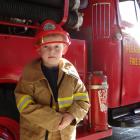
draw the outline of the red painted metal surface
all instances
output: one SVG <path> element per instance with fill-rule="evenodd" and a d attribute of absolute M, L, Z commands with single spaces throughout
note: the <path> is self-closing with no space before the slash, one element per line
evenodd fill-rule
<path fill-rule="evenodd" d="M 17 82 L 19 79 L 21 75 L 23 69 L 25 65 L 38 56 L 34 48 L 33 43 L 33 38 L 29 37 L 24 37 L 8 35 L 0 35 L 0 60 L 1 58 L 0 65 L 0 83 L 13 82 Z M 87 55 L 85 41 L 81 40 L 75 40 L 77 39 L 73 40 L 68 52 L 65 57 L 73 63 L 78 70 L 78 71 L 84 82 L 86 81 L 87 75 Z M 84 127 L 78 128 L 77 137 L 78 140 L 95 140 L 103 138 L 112 135 L 112 129 L 108 129 L 100 132 L 94 132 L 85 125 L 82 126 Z M 86 15 L 87 15 L 84 25 L 85 28 L 86 26 L 86 33 L 83 35 L 87 37 L 84 39 L 87 39 L 88 45 L 92 46 L 93 42 L 92 32 L 92 28 L 93 24 L 92 25 L 93 20 L 90 16 L 90 19 L 89 17 L 93 11 L 93 3 L 92 3 L 85 14 Z M 15 140 L 20 138 L 17 138 L 19 133 L 18 132 L 19 130 L 18 125 L 13 126 L 14 123 L 5 118 L 2 118 L 3 121 L 5 125 L 10 131 L 12 134 L 14 130 L 15 131 L 13 135 L 15 136 L 14 140 Z M 68 5 L 65 8 L 64 16 L 63 21 L 59 24 L 63 24 L 66 20 L 67 17 Z M 20 24 L 10 24 L 7 22 L 0 22 L 0 24 L 7 25 L 22 27 L 23 26 Z M 35 26 L 28 26 L 28 28 L 36 29 L 39 27 Z M 0 120 L 0 124 L 3 125 L 3 124 Z M 65 3 L 67 3 L 67 0 L 65 0 Z M 26 25 L 22 25 L 25 27 L 26 27 Z M 93 109 L 91 106 L 91 110 Z"/>
<path fill-rule="evenodd" d="M 140 84 L 140 73 L 139 71 L 140 59 L 139 55 L 140 53 L 139 49 L 140 45 L 136 43 L 136 39 L 131 35 L 134 33 L 126 33 L 126 29 L 132 30 L 132 24 L 128 22 L 122 22 L 120 17 L 119 0 L 113 1 L 115 0 L 91 0 L 89 2 L 88 9 L 82 10 L 84 13 L 84 23 L 81 29 L 80 34 L 76 34 L 78 37 L 83 38 L 87 41 L 88 51 L 89 68 L 88 71 L 104 71 L 108 78 L 109 88 L 108 102 L 109 108 L 116 108 L 122 106 L 140 102 L 140 92 L 139 88 Z M 139 30 L 139 25 L 138 28 L 134 30 L 137 35 L 137 40 L 140 40 L 138 32 Z M 120 38 L 123 37 L 123 40 Z"/>
<path fill-rule="evenodd" d="M 80 76 L 85 83 L 87 76 L 86 78 L 87 74 L 87 50 L 86 45 L 84 40 L 80 40 L 72 39 L 72 44 L 70 46 L 68 51 L 64 57 L 73 63 L 76 68 L 77 69 Z"/>
<path fill-rule="evenodd" d="M 0 117 L 0 138 L 2 138 L 6 140 L 19 140 L 19 124 L 15 121 L 9 118 L 5 117 Z"/>
<path fill-rule="evenodd" d="M 81 29 L 80 34 L 76 35 L 81 38 L 85 38 L 88 48 L 88 72 L 97 71 L 103 71 L 108 78 L 109 87 L 108 92 L 108 104 L 109 108 L 111 108 L 120 107 L 121 103 L 121 78 L 122 58 L 121 45 L 121 41 L 115 38 L 120 29 L 119 28 L 117 21 L 117 17 L 118 13 L 116 6 L 117 1 L 111 0 L 101 0 L 95 1 L 97 0 L 93 0 L 89 1 L 88 9 L 83 10 L 84 14 L 84 23 Z"/>
<path fill-rule="evenodd" d="M 25 65 L 31 61 L 32 60 L 38 57 L 33 45 L 33 38 L 29 37 L 24 37 L 8 35 L 0 35 L 0 61 L 0 83 L 7 82 L 17 82 L 17 81 L 19 78 Z M 68 52 L 65 57 L 67 58 L 75 65 L 79 72 L 79 73 L 84 81 L 85 80 L 86 68 L 86 52 L 85 41 L 79 40 L 75 40 L 73 39 Z M 81 56 L 82 53 L 82 58 Z"/>
<path fill-rule="evenodd" d="M 71 61 L 76 67 L 80 75 L 85 82 L 87 79 L 87 66 L 88 68 L 88 72 L 99 71 L 103 71 L 108 78 L 109 87 L 108 94 L 108 104 L 109 108 L 116 108 L 121 106 L 128 105 L 135 103 L 140 102 L 140 89 L 139 91 L 140 83 L 140 72 L 139 68 L 140 64 L 140 56 L 139 58 L 140 50 L 140 44 L 137 44 L 135 39 L 129 34 L 126 34 L 125 29 L 129 27 L 129 24 L 120 25 L 120 15 L 118 5 L 119 0 L 90 0 L 89 3 L 88 8 L 81 10 L 84 14 L 84 23 L 79 33 L 75 32 L 74 34 L 76 38 L 80 38 L 86 40 L 86 46 L 84 40 L 73 39 L 70 47 L 68 52 L 65 57 Z M 7 82 L 17 82 L 20 76 L 24 66 L 34 58 L 38 57 L 36 52 L 33 46 L 33 38 L 28 37 L 24 37 L 5 35 L 0 35 L 0 83 Z M 79 140 L 94 140 L 103 138 L 112 135 L 112 129 L 108 129 L 100 132 L 90 131 L 94 129 L 89 128 L 85 125 L 78 129 L 77 138 Z M 66 20 L 68 11 L 68 4 L 66 0 L 65 1 L 65 9 L 63 21 L 59 24 L 63 25 Z M 123 34 L 123 40 L 121 40 L 117 37 L 118 33 Z M 89 115 L 89 120 L 90 126 L 94 118 Z M 30 28 L 35 29 L 39 28 L 36 26 L 27 26 Z M 8 22 L 0 22 L 0 24 L 10 25 Z M 16 24 L 20 27 L 22 26 L 26 27 L 26 25 Z M 92 104 L 91 108 L 92 112 L 94 104 Z M 12 23 L 11 26 L 16 26 Z M 85 51 L 88 49 L 88 52 Z"/>
<path fill-rule="evenodd" d="M 19 75 L 20 76 L 24 66 L 26 64 L 38 55 L 36 54 L 35 50 L 33 48 L 33 38 L 22 37 L 6 35 L 0 35 L 0 49 L 1 49 L 0 53 L 0 57 L 1 61 L 0 62 L 0 81 L 1 83 L 8 82 L 15 82 L 19 79 Z"/>
<path fill-rule="evenodd" d="M 130 1 L 127 3 L 125 2 L 123 3 L 127 4 L 124 6 L 127 7 L 129 2 L 131 4 L 130 11 L 124 14 L 126 14 L 126 16 L 123 16 L 121 9 L 123 8 L 119 7 L 122 18 L 122 19 L 120 22 L 120 26 L 122 33 L 123 39 L 122 37 L 123 47 L 122 45 L 123 51 L 123 57 L 122 66 L 123 64 L 122 75 L 123 79 L 122 80 L 122 97 L 121 104 L 122 106 L 131 104 L 135 103 L 140 102 L 140 31 L 139 29 L 140 25 L 138 22 L 134 22 L 133 19 L 136 18 L 136 11 L 134 10 L 138 10 L 138 9 L 134 7 L 134 1 Z M 130 12 L 134 15 L 129 18 L 125 18 L 129 15 L 130 15 Z M 137 16 L 140 17 L 140 15 L 139 11 L 138 11 Z"/>
<path fill-rule="evenodd" d="M 8 128 L 4 128 L 0 126 L 0 139 L 5 140 L 14 140 L 14 138 L 12 134 L 6 129 Z"/>
<path fill-rule="evenodd" d="M 123 43 L 124 47 L 123 45 L 123 80 L 122 87 L 123 85 L 122 92 L 122 100 L 121 104 L 124 105 L 132 104 L 138 102 L 140 102 L 140 44 L 129 34 L 124 34 Z"/>
<path fill-rule="evenodd" d="M 94 1 L 92 5 L 92 17 L 93 37 L 93 55 L 92 60 L 93 58 L 93 67 L 95 71 L 104 71 L 108 78 L 109 88 L 108 93 L 109 91 L 108 98 L 108 102 L 109 108 L 119 107 L 120 106 L 120 102 L 121 94 L 120 96 L 121 84 L 121 41 L 117 40 L 115 36 L 119 29 L 116 21 L 117 13 L 115 6 L 115 4 L 116 4 L 114 0 L 99 0 L 98 2 Z"/>
<path fill-rule="evenodd" d="M 112 129 L 111 128 L 105 131 L 97 132 L 95 133 L 85 130 L 83 126 L 82 128 L 77 131 L 77 140 L 97 140 L 108 137 L 112 135 Z"/>

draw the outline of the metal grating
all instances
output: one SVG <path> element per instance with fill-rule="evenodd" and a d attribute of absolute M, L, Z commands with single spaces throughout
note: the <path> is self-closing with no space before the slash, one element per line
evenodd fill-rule
<path fill-rule="evenodd" d="M 111 10 L 111 4 L 109 3 L 95 3 L 94 5 L 93 3 L 92 10 L 92 16 L 93 14 L 92 18 L 93 16 L 92 22 L 94 33 L 93 32 L 94 39 L 103 38 L 109 38 L 110 36 L 110 28 L 111 20 L 110 16 L 111 12 L 110 14 Z"/>

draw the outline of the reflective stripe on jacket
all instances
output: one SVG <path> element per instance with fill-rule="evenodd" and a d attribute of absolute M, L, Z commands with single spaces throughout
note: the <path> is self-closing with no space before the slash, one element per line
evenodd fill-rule
<path fill-rule="evenodd" d="M 89 108 L 89 100 L 87 91 L 83 83 L 80 79 L 78 74 L 73 65 L 67 60 L 62 58 L 59 64 L 59 70 L 58 79 L 57 83 L 59 83 L 62 77 L 63 73 L 65 73 L 65 76 L 62 82 L 58 91 L 58 100 L 56 103 L 53 97 L 52 108 L 50 108 L 50 101 L 52 94 L 53 96 L 50 86 L 41 69 L 41 60 L 39 59 L 34 61 L 26 67 L 24 71 L 21 79 L 16 87 L 15 91 L 17 106 L 19 110 L 21 115 L 20 120 L 20 140 L 45 140 L 46 129 L 48 132 L 48 140 L 75 140 L 75 136 L 76 126 L 77 123 L 82 120 L 87 113 Z M 75 125 L 70 125 L 63 130 L 59 131 L 57 129 L 62 119 L 62 112 L 68 112 L 74 116 L 75 120 Z"/>

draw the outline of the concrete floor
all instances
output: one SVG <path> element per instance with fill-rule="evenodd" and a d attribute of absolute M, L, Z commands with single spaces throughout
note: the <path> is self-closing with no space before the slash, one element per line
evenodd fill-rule
<path fill-rule="evenodd" d="M 112 136 L 108 138 L 102 139 L 103 140 L 140 140 L 140 127 L 129 128 L 125 128 L 113 127 L 113 136 Z"/>

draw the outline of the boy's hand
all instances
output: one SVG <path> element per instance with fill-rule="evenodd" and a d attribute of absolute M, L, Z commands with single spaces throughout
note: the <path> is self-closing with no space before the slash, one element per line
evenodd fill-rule
<path fill-rule="evenodd" d="M 64 113 L 63 116 L 62 120 L 58 128 L 58 130 L 62 130 L 63 129 L 69 125 L 70 125 L 70 124 L 74 119 L 74 118 L 71 114 L 67 113 Z"/>

